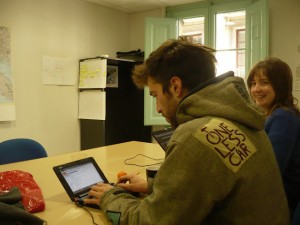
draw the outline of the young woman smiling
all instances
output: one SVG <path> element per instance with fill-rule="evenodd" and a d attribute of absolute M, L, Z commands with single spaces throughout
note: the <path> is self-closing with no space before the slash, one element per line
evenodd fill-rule
<path fill-rule="evenodd" d="M 295 208 L 300 199 L 300 113 L 297 101 L 292 94 L 293 80 L 292 72 L 288 64 L 277 58 L 270 57 L 254 65 L 249 74 L 247 81 L 247 85 L 250 92 L 251 96 L 258 106 L 260 106 L 265 113 L 266 119 L 265 130 L 272 144 L 277 161 L 281 172 L 290 210 L 292 216 Z"/>

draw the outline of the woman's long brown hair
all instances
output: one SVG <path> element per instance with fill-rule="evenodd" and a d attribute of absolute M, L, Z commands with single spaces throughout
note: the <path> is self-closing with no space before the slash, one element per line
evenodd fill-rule
<path fill-rule="evenodd" d="M 247 81 L 247 84 L 249 91 L 251 87 L 251 82 L 254 78 L 255 75 L 261 72 L 266 76 L 275 92 L 275 97 L 273 105 L 270 109 L 266 114 L 266 116 L 270 115 L 276 108 L 283 108 L 293 112 L 300 116 L 300 113 L 298 105 L 298 100 L 294 97 L 292 93 L 293 83 L 293 77 L 292 72 L 288 64 L 278 58 L 273 57 L 269 57 L 261 61 L 254 65 L 249 74 Z"/>

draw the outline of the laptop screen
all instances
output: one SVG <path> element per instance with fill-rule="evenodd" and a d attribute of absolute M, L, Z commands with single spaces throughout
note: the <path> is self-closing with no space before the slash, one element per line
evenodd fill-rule
<path fill-rule="evenodd" d="M 172 128 L 167 128 L 165 129 L 152 132 L 152 135 L 159 144 L 163 149 L 165 152 L 167 148 L 167 145 L 172 136 L 174 132 L 174 129 Z"/>
<path fill-rule="evenodd" d="M 94 166 L 92 162 L 87 162 L 82 164 L 71 166 L 73 167 L 65 168 L 61 169 L 61 173 L 68 184 L 73 193 L 76 194 L 82 191 L 99 182 L 104 182 L 104 181 L 99 174 L 97 170 Z"/>

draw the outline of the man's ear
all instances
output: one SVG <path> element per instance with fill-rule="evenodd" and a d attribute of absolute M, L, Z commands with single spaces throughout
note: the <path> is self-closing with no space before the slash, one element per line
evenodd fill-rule
<path fill-rule="evenodd" d="M 182 82 L 180 78 L 176 76 L 175 76 L 170 79 L 170 86 L 169 88 L 171 93 L 176 96 L 179 97 L 182 95 Z"/>

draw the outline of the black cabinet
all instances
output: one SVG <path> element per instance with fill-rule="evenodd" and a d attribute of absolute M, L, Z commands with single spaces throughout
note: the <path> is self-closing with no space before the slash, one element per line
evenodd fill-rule
<path fill-rule="evenodd" d="M 136 141 L 151 142 L 151 126 L 144 126 L 144 91 L 136 88 L 131 79 L 131 72 L 137 62 L 125 60 L 112 59 L 108 59 L 107 64 L 108 68 L 107 71 L 111 71 L 111 68 L 116 68 L 117 76 L 113 78 L 118 81 L 112 85 L 113 87 L 108 86 L 105 88 L 106 94 L 106 120 L 96 120 L 80 119 L 81 143 L 81 148 L 82 150 L 109 145 L 130 141 Z"/>

